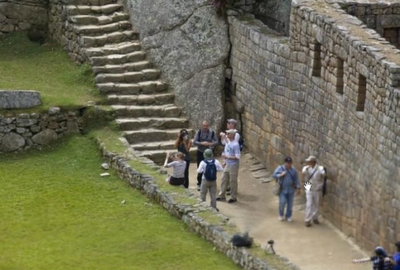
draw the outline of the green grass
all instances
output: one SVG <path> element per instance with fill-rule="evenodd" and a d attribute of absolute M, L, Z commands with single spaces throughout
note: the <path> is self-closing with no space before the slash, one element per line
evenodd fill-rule
<path fill-rule="evenodd" d="M 156 204 L 151 203 L 139 192 L 131 188 L 123 181 L 118 179 L 112 170 L 109 178 L 100 178 L 99 174 L 103 172 L 99 167 L 102 161 L 95 142 L 84 136 L 75 136 L 40 152 L 29 152 L 16 155 L 1 155 L 0 160 L 0 217 L 0 269 L 15 270 L 33 270 L 54 269 L 66 270 L 155 269 L 240 269 L 222 254 L 212 250 L 213 246 L 189 231 L 183 223 L 171 216 Z M 125 205 L 120 202 L 126 200 Z"/>
<path fill-rule="evenodd" d="M 29 41 L 25 33 L 15 33 L 6 36 L 0 39 L 0 89 L 17 90 L 35 90 L 41 93 L 43 105 L 29 111 L 39 112 L 47 109 L 52 106 L 56 106 L 71 109 L 86 105 L 88 101 L 104 102 L 103 98 L 95 87 L 94 82 L 94 78 L 90 68 L 86 65 L 79 66 L 72 62 L 60 46 L 48 43 L 41 45 Z"/>

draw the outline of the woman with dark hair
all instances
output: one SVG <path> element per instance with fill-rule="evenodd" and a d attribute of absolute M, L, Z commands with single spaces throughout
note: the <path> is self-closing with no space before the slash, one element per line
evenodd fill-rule
<path fill-rule="evenodd" d="M 184 154 L 185 154 L 186 167 L 185 172 L 185 176 L 184 187 L 187 188 L 189 187 L 189 176 L 190 156 L 190 149 L 192 146 L 192 142 L 189 138 L 189 134 L 187 130 L 186 129 L 182 129 L 179 133 L 175 142 L 174 147 L 178 151 Z"/>

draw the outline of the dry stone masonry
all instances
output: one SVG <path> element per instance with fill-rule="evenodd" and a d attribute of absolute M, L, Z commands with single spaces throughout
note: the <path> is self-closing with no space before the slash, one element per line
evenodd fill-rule
<path fill-rule="evenodd" d="M 0 0 L 0 38 L 3 34 L 21 30 L 24 31 L 32 28 L 32 26 L 47 27 L 48 19 L 47 21 L 48 0 Z"/>
<path fill-rule="evenodd" d="M 10 117 L 6 116 L 0 115 L 0 153 L 5 152 L 10 152 L 41 148 L 42 146 L 47 145 L 67 134 L 78 133 L 79 131 L 78 118 L 75 112 L 61 112 L 59 108 L 52 107 L 47 114 L 38 114 L 34 113 L 30 114 L 25 113 Z"/>
<path fill-rule="evenodd" d="M 24 90 L 0 90 L 0 109 L 15 109 L 28 108 L 35 107 L 41 105 L 41 97 L 40 92 L 36 91 Z"/>
<path fill-rule="evenodd" d="M 101 92 L 107 95 L 109 101 L 116 113 L 116 120 L 121 129 L 125 131 L 125 137 L 135 150 L 140 151 L 140 155 L 150 158 L 159 163 L 163 162 L 166 150 L 173 150 L 175 140 L 181 128 L 188 128 L 189 122 L 182 114 L 182 109 L 174 104 L 175 97 L 174 93 L 167 91 L 168 87 L 160 77 L 160 70 L 155 69 L 151 61 L 146 58 L 147 54 L 142 48 L 138 31 L 132 29 L 128 14 L 124 12 L 123 5 L 111 0 L 102 0 L 68 1 L 66 5 L 63 1 L 52 0 L 50 21 L 54 23 L 50 32 L 55 39 L 59 40 L 74 60 L 81 62 L 89 61 L 96 76 L 95 80 L 98 88 Z"/>
<path fill-rule="evenodd" d="M 286 155 L 293 155 L 297 168 L 300 168 L 305 157 L 311 154 L 318 156 L 321 163 L 327 167 L 330 180 L 328 184 L 328 196 L 324 200 L 324 215 L 345 233 L 370 251 L 379 244 L 392 249 L 392 243 L 400 237 L 397 225 L 400 218 L 400 135 L 400 92 L 398 88 L 400 76 L 400 51 L 390 44 L 373 29 L 369 29 L 357 18 L 347 13 L 336 3 L 329 4 L 323 1 L 292 1 L 290 33 L 289 39 L 275 35 L 258 21 L 251 18 L 229 18 L 232 47 L 231 63 L 233 71 L 232 88 L 237 109 L 244 109 L 243 117 L 244 135 L 248 148 L 271 169 L 280 164 Z"/>

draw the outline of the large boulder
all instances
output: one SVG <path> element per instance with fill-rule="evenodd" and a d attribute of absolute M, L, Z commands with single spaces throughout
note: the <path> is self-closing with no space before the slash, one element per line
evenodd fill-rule
<path fill-rule="evenodd" d="M 192 126 L 199 127 L 203 119 L 210 120 L 212 128 L 220 130 L 224 117 L 223 91 L 225 79 L 225 65 L 229 52 L 228 26 L 226 20 L 217 14 L 216 10 L 211 6 L 209 0 L 127 0 L 133 23 L 140 31 L 143 48 L 147 50 L 154 64 L 162 70 L 162 75 L 176 95 L 176 104 L 184 109 L 190 120 Z"/>
<path fill-rule="evenodd" d="M 37 144 L 44 145 L 46 145 L 57 139 L 58 137 L 57 133 L 53 130 L 49 129 L 46 129 L 32 137 L 32 141 Z"/>
<path fill-rule="evenodd" d="M 12 152 L 17 150 L 25 145 L 25 140 L 21 135 L 14 133 L 8 133 L 2 137 L 0 147 L 0 152 Z"/>
<path fill-rule="evenodd" d="M 24 90 L 0 90 L 0 109 L 10 109 L 29 108 L 41 105 L 41 98 L 40 93 L 36 91 Z"/>

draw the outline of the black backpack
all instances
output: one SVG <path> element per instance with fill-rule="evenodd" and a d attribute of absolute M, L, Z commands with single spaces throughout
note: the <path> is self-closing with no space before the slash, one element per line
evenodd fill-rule
<path fill-rule="evenodd" d="M 204 160 L 204 161 L 206 164 L 206 168 L 204 174 L 205 179 L 209 181 L 215 181 L 217 178 L 217 169 L 215 163 L 215 159 L 211 159 L 213 160 Z"/>
<path fill-rule="evenodd" d="M 245 141 L 244 140 L 242 137 L 241 135 L 238 142 L 240 147 L 240 151 L 242 151 L 244 146 Z"/>
<path fill-rule="evenodd" d="M 232 238 L 231 241 L 234 246 L 239 247 L 251 247 L 253 243 L 253 239 L 247 234 L 249 233 L 245 233 L 244 235 L 239 234 L 235 234 Z"/>

